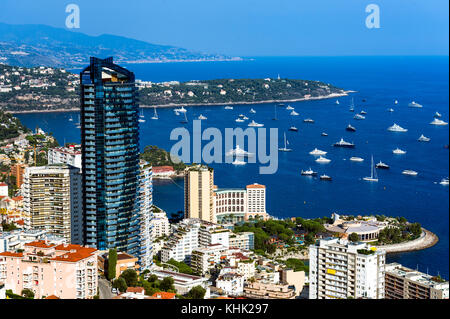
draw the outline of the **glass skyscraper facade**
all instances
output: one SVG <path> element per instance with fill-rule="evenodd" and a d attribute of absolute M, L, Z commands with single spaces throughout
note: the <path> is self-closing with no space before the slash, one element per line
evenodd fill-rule
<path fill-rule="evenodd" d="M 139 176 L 140 172 L 139 153 L 139 109 L 135 84 L 135 78 L 133 73 L 113 63 L 113 58 L 100 59 L 92 57 L 89 65 L 80 74 L 81 90 L 81 124 L 83 203 L 85 236 L 84 240 L 85 244 L 104 250 L 111 248 L 126 252 L 138 257 L 142 248 L 140 246 L 141 227 L 139 197 Z"/>

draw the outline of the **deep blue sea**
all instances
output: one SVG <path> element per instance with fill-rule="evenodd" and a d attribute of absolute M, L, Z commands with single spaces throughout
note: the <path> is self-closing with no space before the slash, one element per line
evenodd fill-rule
<path fill-rule="evenodd" d="M 292 216 L 315 217 L 329 216 L 334 212 L 345 214 L 380 214 L 405 217 L 411 221 L 416 221 L 439 236 L 440 240 L 434 247 L 421 251 L 390 255 L 388 259 L 422 271 L 449 277 L 449 188 L 438 183 L 443 178 L 449 176 L 449 150 L 443 147 L 449 143 L 449 127 L 429 125 L 436 111 L 440 112 L 444 121 L 449 122 L 449 106 L 448 57 L 276 57 L 233 62 L 146 64 L 126 65 L 136 73 L 136 78 L 155 82 L 175 80 L 181 81 L 226 78 L 258 78 L 275 77 L 318 80 L 346 89 L 357 91 L 350 96 L 339 98 L 340 104 L 335 104 L 336 99 L 290 103 L 301 116 L 293 117 L 282 107 L 277 108 L 278 121 L 273 121 L 275 104 L 265 104 L 250 106 L 234 106 L 234 110 L 226 110 L 219 106 L 188 107 L 187 116 L 190 122 L 187 126 L 192 130 L 192 119 L 202 114 L 208 117 L 202 127 L 216 127 L 222 130 L 227 127 L 246 126 L 234 121 L 240 113 L 244 114 L 267 127 L 279 127 L 279 143 L 282 144 L 282 135 L 294 123 L 300 132 L 286 132 L 292 152 L 279 154 L 279 169 L 274 175 L 259 175 L 258 164 L 235 166 L 228 164 L 213 164 L 215 171 L 215 184 L 221 187 L 240 187 L 257 182 L 267 185 L 267 212 L 280 218 Z M 159 109 L 159 121 L 150 120 L 154 109 L 145 109 L 146 123 L 141 124 L 141 149 L 146 145 L 156 145 L 169 150 L 175 142 L 169 139 L 170 130 L 181 125 L 172 109 Z M 80 141 L 79 131 L 68 119 L 70 115 L 76 120 L 78 115 L 74 113 L 23 114 L 17 116 L 30 128 L 38 126 L 55 135 L 60 143 Z M 183 209 L 183 183 L 181 179 L 176 183 L 154 181 L 154 202 L 170 213 Z M 370 158 L 373 153 L 375 162 L 382 161 L 392 166 L 389 170 L 378 171 L 379 183 L 364 182 L 361 178 L 370 174 Z M 310 168 L 333 177 L 332 183 L 301 176 L 300 170 Z M 328 152 L 326 157 L 332 160 L 330 164 L 318 164 L 308 152 L 316 147 Z M 332 147 L 341 137 L 356 144 L 356 149 L 339 149 Z M 359 121 L 353 119 L 354 114 L 348 110 L 353 96 L 356 112 L 363 110 L 367 112 L 365 120 Z M 386 131 L 394 122 L 409 130 L 406 134 Z M 415 170 L 420 174 L 415 177 L 400 174 L 405 169 Z M 429 144 L 416 141 L 421 134 L 431 138 Z M 410 108 L 407 104 L 414 100 L 423 105 L 423 108 Z M 393 155 L 392 150 L 398 147 L 408 152 L 404 155 Z M 352 155 L 366 159 L 361 163 L 348 161 Z M 349 123 L 358 130 L 354 133 L 344 130 Z M 315 124 L 302 123 L 303 118 L 315 119 Z M 257 110 L 256 114 L 248 114 L 251 107 Z M 323 131 L 329 133 L 327 137 L 320 136 Z M 387 108 L 394 108 L 394 112 L 388 112 Z"/>

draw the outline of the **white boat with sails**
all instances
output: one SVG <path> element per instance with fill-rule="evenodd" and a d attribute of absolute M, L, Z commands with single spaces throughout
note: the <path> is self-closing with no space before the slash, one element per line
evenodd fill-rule
<path fill-rule="evenodd" d="M 72 115 L 71 114 L 69 119 L 67 120 L 71 122 L 73 121 Z"/>
<path fill-rule="evenodd" d="M 158 120 L 159 118 L 157 112 L 156 107 L 154 107 L 154 113 L 153 117 L 150 118 L 153 120 Z"/>
<path fill-rule="evenodd" d="M 394 151 L 393 149 L 393 154 L 400 155 L 406 154 L 407 152 L 398 148 L 397 147 Z"/>
<path fill-rule="evenodd" d="M 308 153 L 311 155 L 325 155 L 328 153 L 325 151 L 320 150 L 316 148 L 312 151 Z"/>
<path fill-rule="evenodd" d="M 327 158 L 320 156 L 318 156 L 320 157 L 315 160 L 318 163 L 326 164 L 331 162 L 331 160 Z"/>
<path fill-rule="evenodd" d="M 294 107 L 290 106 L 289 104 L 286 108 L 286 110 L 294 110 Z"/>
<path fill-rule="evenodd" d="M 256 113 L 256 112 L 252 107 L 249 112 L 253 114 Z"/>
<path fill-rule="evenodd" d="M 363 180 L 373 182 L 378 182 L 378 179 L 376 170 L 374 166 L 373 155 L 371 158 L 371 176 L 369 177 L 364 177 Z"/>
<path fill-rule="evenodd" d="M 263 124 L 258 123 L 253 120 L 247 125 L 250 127 L 262 127 L 265 125 Z"/>
<path fill-rule="evenodd" d="M 198 116 L 198 120 L 207 120 L 207 117 L 206 117 L 201 114 Z"/>
<path fill-rule="evenodd" d="M 139 117 L 138 122 L 143 123 L 147 121 L 144 119 L 144 117 L 143 110 L 141 107 L 141 113 Z"/>
<path fill-rule="evenodd" d="M 292 116 L 297 116 L 300 114 L 298 113 L 294 110 L 291 110 L 293 111 L 289 114 Z"/>
<path fill-rule="evenodd" d="M 418 139 L 418 141 L 423 142 L 429 142 L 431 139 L 427 137 L 426 137 L 422 134 Z"/>
<path fill-rule="evenodd" d="M 435 112 L 435 113 L 434 117 L 439 118 L 442 116 L 439 112 Z"/>
<path fill-rule="evenodd" d="M 174 110 L 175 111 L 181 113 L 186 113 L 187 111 L 183 106 L 182 107 Z"/>
<path fill-rule="evenodd" d="M 289 143 L 287 139 L 286 138 L 286 133 L 284 133 L 284 146 L 283 148 L 279 148 L 279 151 L 286 152 L 290 152 L 293 150 L 288 148 L 287 147 L 287 146 Z"/>
<path fill-rule="evenodd" d="M 431 122 L 430 123 L 431 125 L 435 125 L 442 126 L 448 125 L 448 123 L 444 121 L 437 118 L 436 118 Z"/>
<path fill-rule="evenodd" d="M 335 104 L 338 105 L 340 104 L 339 100 L 336 100 Z"/>
<path fill-rule="evenodd" d="M 407 132 L 408 130 L 404 128 L 403 128 L 395 123 L 387 129 L 388 131 L 397 132 Z"/>

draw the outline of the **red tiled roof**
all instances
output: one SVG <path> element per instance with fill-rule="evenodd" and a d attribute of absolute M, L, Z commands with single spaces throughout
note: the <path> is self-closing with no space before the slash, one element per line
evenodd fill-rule
<path fill-rule="evenodd" d="M 174 171 L 173 167 L 171 166 L 155 166 L 151 168 L 153 173 L 170 172 Z"/>
<path fill-rule="evenodd" d="M 154 294 L 153 293 L 152 297 L 156 297 L 158 299 L 175 299 L 175 293 L 163 292 L 158 292 Z"/>
<path fill-rule="evenodd" d="M 23 257 L 23 253 L 17 253 L 5 251 L 5 252 L 0 253 L 0 256 L 11 257 Z"/>
<path fill-rule="evenodd" d="M 54 295 L 51 295 L 45 298 L 46 299 L 60 299 L 60 298 Z"/>
<path fill-rule="evenodd" d="M 139 293 L 144 293 L 145 289 L 142 287 L 128 287 L 126 291 L 126 292 Z"/>
<path fill-rule="evenodd" d="M 5 183 L 0 183 L 0 186 L 9 186 Z"/>
<path fill-rule="evenodd" d="M 66 245 L 62 244 L 55 247 L 55 250 L 60 251 L 66 251 L 68 252 L 64 254 L 53 258 L 50 260 L 69 262 L 77 262 L 84 259 L 92 256 L 92 253 L 96 251 L 96 249 L 95 248 L 85 247 L 78 245 L 70 244 Z"/>
<path fill-rule="evenodd" d="M 262 189 L 266 187 L 263 185 L 258 184 L 254 183 L 256 184 L 247 185 L 246 187 L 249 188 L 260 188 Z"/>
<path fill-rule="evenodd" d="M 50 248 L 55 246 L 55 244 L 48 244 L 43 240 L 37 240 L 39 241 L 29 242 L 31 243 L 26 243 L 25 246 L 35 247 L 40 248 Z"/>
<path fill-rule="evenodd" d="M 18 196 L 16 197 L 12 197 L 12 200 L 16 201 L 20 201 L 24 199 L 24 197 L 22 196 Z"/>

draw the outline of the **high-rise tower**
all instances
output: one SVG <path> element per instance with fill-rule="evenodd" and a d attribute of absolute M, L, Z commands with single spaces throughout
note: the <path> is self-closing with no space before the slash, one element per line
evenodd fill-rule
<path fill-rule="evenodd" d="M 139 126 L 138 120 L 139 114 L 134 74 L 127 70 L 113 63 L 113 58 L 101 59 L 92 57 L 89 65 L 80 73 L 81 115 L 81 124 L 83 204 L 85 232 L 85 244 L 95 247 L 100 250 L 112 248 L 139 256 L 140 246 L 139 185 Z"/>

